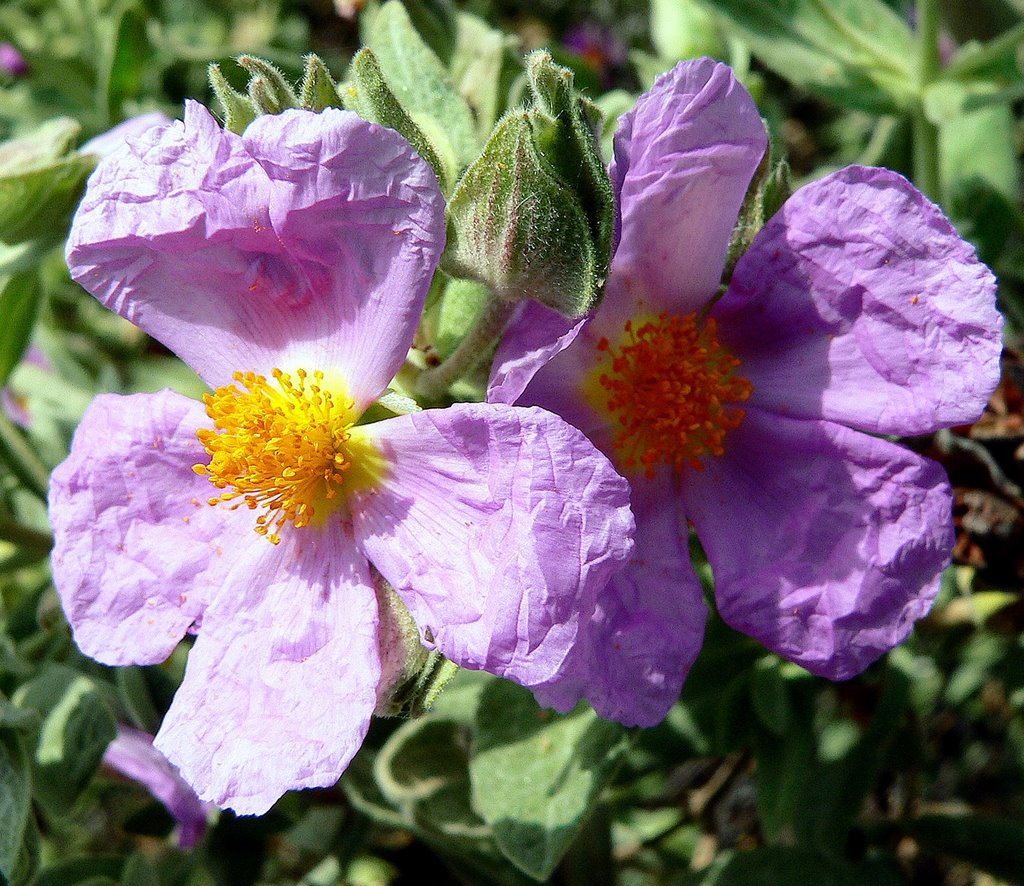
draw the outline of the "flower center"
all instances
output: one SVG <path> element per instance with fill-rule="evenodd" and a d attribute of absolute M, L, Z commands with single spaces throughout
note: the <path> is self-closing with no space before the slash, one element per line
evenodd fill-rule
<path fill-rule="evenodd" d="M 602 337 L 597 349 L 610 357 L 599 366 L 587 387 L 590 400 L 609 414 L 617 431 L 613 443 L 623 468 L 641 470 L 651 479 L 658 464 L 667 464 L 680 471 L 687 466 L 702 471 L 705 456 L 724 454 L 723 437 L 742 422 L 745 410 L 733 404 L 747 400 L 753 390 L 749 380 L 734 374 L 741 362 L 718 342 L 714 318 L 699 326 L 695 313 L 682 317 L 663 313 L 659 316 L 626 323 L 623 336 L 617 346 Z"/>
<path fill-rule="evenodd" d="M 211 457 L 209 464 L 195 464 L 192 469 L 224 492 L 208 500 L 210 505 L 232 502 L 231 510 L 244 505 L 252 510 L 265 509 L 256 521 L 255 531 L 276 545 L 280 540 L 280 530 L 290 521 L 297 528 L 321 523 L 344 502 L 344 492 L 371 484 L 378 474 L 380 458 L 374 447 L 353 426 L 357 417 L 353 401 L 324 385 L 324 372 L 296 370 L 295 377 L 274 368 L 272 382 L 252 372 L 234 372 L 235 382 L 204 396 L 208 416 L 213 420 L 215 429 L 198 429 L 197 436 Z"/>

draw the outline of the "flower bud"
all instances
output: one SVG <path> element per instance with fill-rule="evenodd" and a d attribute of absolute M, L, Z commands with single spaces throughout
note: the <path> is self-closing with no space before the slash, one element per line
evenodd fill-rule
<path fill-rule="evenodd" d="M 583 316 L 597 303 L 608 267 L 613 227 L 613 194 L 596 142 L 595 127 L 600 117 L 594 106 L 573 92 L 572 72 L 553 64 L 548 54 L 540 51 L 529 56 L 527 70 L 533 101 L 530 109 L 510 111 L 499 121 L 479 158 L 467 170 L 453 192 L 448 209 L 448 247 L 442 261 L 443 269 L 453 276 L 474 279 L 488 286 L 497 297 L 509 300 L 534 299 L 569 317 Z"/>

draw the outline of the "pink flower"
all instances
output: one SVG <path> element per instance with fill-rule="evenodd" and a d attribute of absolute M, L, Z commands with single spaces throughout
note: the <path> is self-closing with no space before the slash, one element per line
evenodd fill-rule
<path fill-rule="evenodd" d="M 632 528 L 627 485 L 581 433 L 545 411 L 473 403 L 357 424 L 405 360 L 444 241 L 443 201 L 432 171 L 397 134 L 338 110 L 261 116 L 240 136 L 222 130 L 204 107 L 188 103 L 184 122 L 151 129 L 99 163 L 72 227 L 66 256 L 73 276 L 103 302 L 181 355 L 213 389 L 202 404 L 173 393 L 97 397 L 76 433 L 70 456 L 52 475 L 53 576 L 80 649 L 106 664 L 159 663 L 188 632 L 196 634 L 184 678 L 154 742 L 202 797 L 245 814 L 263 812 L 287 789 L 333 784 L 362 742 L 379 695 L 395 677 L 395 651 L 382 645 L 381 616 L 370 564 L 396 589 L 428 642 L 457 663 L 539 687 L 554 679 L 594 606 L 596 592 L 630 555 Z"/>
<path fill-rule="evenodd" d="M 540 693 L 541 700 L 564 710 L 586 695 L 602 715 L 635 724 L 655 724 L 672 704 L 700 646 L 705 618 L 703 596 L 689 559 L 687 523 L 692 523 L 714 571 L 718 610 L 728 623 L 814 673 L 834 679 L 850 678 L 903 639 L 933 601 L 953 542 L 950 488 L 942 468 L 881 436 L 922 434 L 977 418 L 998 379 L 1001 319 L 995 308 L 995 280 L 939 210 L 897 173 L 852 166 L 799 190 L 758 234 L 721 298 L 716 298 L 733 224 L 766 145 L 763 123 L 749 95 L 725 66 L 707 59 L 681 64 L 658 80 L 619 124 L 611 173 L 620 200 L 621 234 L 603 302 L 590 321 L 572 325 L 535 304 L 525 309 L 498 351 L 489 396 L 495 402 L 539 405 L 557 412 L 585 432 L 630 478 L 638 531 L 635 557 L 603 590 L 587 641 L 576 644 L 561 681 Z"/>

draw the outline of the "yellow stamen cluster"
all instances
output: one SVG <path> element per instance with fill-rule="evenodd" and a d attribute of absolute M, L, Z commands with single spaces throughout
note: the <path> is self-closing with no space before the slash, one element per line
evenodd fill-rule
<path fill-rule="evenodd" d="M 732 404 L 748 400 L 753 388 L 748 380 L 734 374 L 741 363 L 719 343 L 713 318 L 700 326 L 694 313 L 683 317 L 664 314 L 642 322 L 627 321 L 621 342 L 615 347 L 604 337 L 597 346 L 611 358 L 599 368 L 599 402 L 611 415 L 618 429 L 613 444 L 620 457 L 620 467 L 643 470 L 647 477 L 653 477 L 658 464 L 667 464 L 680 471 L 687 467 L 703 470 L 702 459 L 709 455 L 722 456 L 724 434 L 740 425 L 745 410 Z"/>
<path fill-rule="evenodd" d="M 256 531 L 276 545 L 280 540 L 280 531 L 288 521 L 301 528 L 331 511 L 348 471 L 353 467 L 348 445 L 354 420 L 353 402 L 336 396 L 324 387 L 324 373 L 296 370 L 296 379 L 276 368 L 272 371 L 273 383 L 253 372 L 234 372 L 235 384 L 222 387 L 204 397 L 208 416 L 213 420 L 215 429 L 198 429 L 197 436 L 211 457 L 209 464 L 195 464 L 192 469 L 224 492 L 208 500 L 210 505 L 232 502 L 231 508 L 266 509 L 256 520 Z"/>

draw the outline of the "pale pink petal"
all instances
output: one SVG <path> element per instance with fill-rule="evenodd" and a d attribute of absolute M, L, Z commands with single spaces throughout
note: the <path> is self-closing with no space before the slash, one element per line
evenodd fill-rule
<path fill-rule="evenodd" d="M 460 404 L 447 409 L 422 412 L 366 426 L 390 466 L 379 488 L 353 496 L 355 534 L 370 559 L 405 601 L 425 637 L 457 664 L 505 676 L 530 687 L 544 682 L 558 672 L 576 637 L 580 620 L 593 611 L 595 596 L 632 552 L 633 527 L 627 484 L 582 434 L 549 412 L 482 404 Z"/>
<path fill-rule="evenodd" d="M 235 541 L 246 556 L 238 559 L 215 603 L 207 610 L 199 636 L 190 652 L 184 679 L 154 742 L 202 798 L 244 814 L 263 814 L 286 790 L 333 785 L 360 746 L 375 706 L 380 675 L 380 655 L 377 645 L 378 608 L 368 566 L 338 522 L 323 530 L 307 529 L 285 533 L 276 547 L 252 532 Z"/>
<path fill-rule="evenodd" d="M 343 375 L 359 408 L 364 407 L 383 390 L 405 358 L 444 240 L 443 202 L 432 171 L 397 133 L 366 122 L 348 112 L 330 109 L 320 114 L 294 110 L 258 118 L 241 137 L 221 129 L 206 109 L 189 101 L 184 123 L 152 129 L 99 164 L 73 223 L 66 254 L 72 276 L 106 305 L 154 336 L 192 366 L 212 387 L 229 383 L 235 370 L 269 373 L 273 367 L 330 370 Z"/>
<path fill-rule="evenodd" d="M 569 711 L 582 698 L 587 698 L 600 716 L 632 726 L 653 726 L 660 722 L 679 696 L 682 684 L 700 649 L 706 620 L 706 608 L 701 587 L 692 569 L 677 482 L 666 469 L 653 479 L 633 479 L 633 510 L 636 517 L 636 548 L 628 564 L 598 593 L 595 613 L 556 678 L 534 690 L 539 702 L 562 711 Z"/>
<path fill-rule="evenodd" d="M 639 99 L 634 110 L 620 118 L 610 172 L 621 206 L 621 234 L 602 311 L 620 300 L 645 302 L 654 314 L 666 310 L 683 315 L 700 309 L 716 291 L 723 269 L 730 236 L 746 191 L 767 146 L 766 132 L 754 102 L 727 66 L 706 58 L 682 63 L 659 77 L 652 88 Z"/>
<path fill-rule="evenodd" d="M 792 416 L 821 417 L 877 433 L 913 435 L 977 419 L 999 379 L 1002 320 L 995 306 L 995 279 L 940 211 L 896 172 L 852 166 L 799 190 L 767 224 L 738 264 L 728 292 L 713 309 L 721 338 L 744 363 L 739 371 L 754 383 L 752 402 Z"/>
<path fill-rule="evenodd" d="M 742 424 L 726 437 L 726 455 L 708 460 L 704 472 L 688 471 L 683 479 L 684 506 L 705 548 L 715 576 L 717 602 L 726 622 L 818 675 L 840 680 L 853 676 L 906 637 L 915 621 L 927 612 L 938 589 L 941 572 L 948 563 L 953 541 L 951 492 L 942 467 L 892 443 L 828 422 L 787 418 L 750 407 Z"/>
<path fill-rule="evenodd" d="M 209 424 L 201 404 L 170 391 L 129 396 L 101 395 L 92 402 L 75 434 L 69 457 L 52 473 L 49 511 L 55 539 L 52 561 L 54 581 L 76 641 L 83 652 L 106 664 L 145 664 L 163 661 L 198 618 L 220 585 L 231 557 L 225 557 L 225 541 L 247 516 L 207 505 L 212 489 L 208 481 L 193 472 L 192 465 L 209 460 L 194 431 Z"/>

